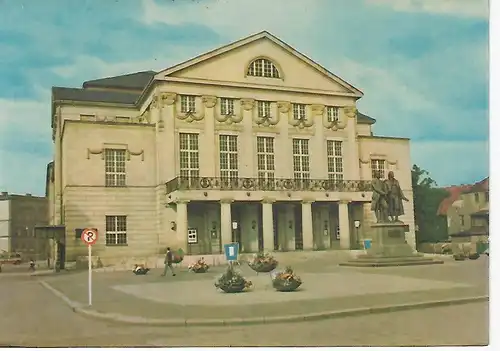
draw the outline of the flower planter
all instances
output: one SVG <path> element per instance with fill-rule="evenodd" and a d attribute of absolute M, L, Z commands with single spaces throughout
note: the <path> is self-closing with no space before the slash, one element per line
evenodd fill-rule
<path fill-rule="evenodd" d="M 249 267 L 256 272 L 261 273 L 268 273 L 274 270 L 278 265 L 278 261 L 271 255 L 267 253 L 259 253 L 254 255 L 252 260 L 248 262 Z"/>
<path fill-rule="evenodd" d="M 195 273 L 205 273 L 207 272 L 209 268 L 207 264 L 206 266 L 197 267 L 193 267 L 191 270 Z"/>
<path fill-rule="evenodd" d="M 272 280 L 273 286 L 277 291 L 284 292 L 290 292 L 295 290 L 302 284 L 302 280 L 296 275 L 294 273 L 291 267 L 287 267 L 284 271 L 280 272 L 274 276 Z"/>
<path fill-rule="evenodd" d="M 470 260 L 475 260 L 479 258 L 480 256 L 480 254 L 478 253 L 472 253 L 474 254 L 470 254 L 469 257 Z"/>
<path fill-rule="evenodd" d="M 302 283 L 301 281 L 293 280 L 294 279 L 287 281 L 279 279 L 275 279 L 273 282 L 273 286 L 277 291 L 284 292 L 290 292 L 296 290 Z"/>
<path fill-rule="evenodd" d="M 220 289 L 226 293 L 236 293 L 241 292 L 247 288 L 249 288 L 252 284 L 251 282 L 246 280 L 239 272 L 235 271 L 233 267 L 229 266 L 226 271 L 226 272 L 221 275 L 214 284 L 216 288 Z"/>
<path fill-rule="evenodd" d="M 245 288 L 245 284 L 243 283 L 244 284 L 239 284 L 224 286 L 220 286 L 219 288 L 226 293 L 235 293 L 242 292 Z"/>
<path fill-rule="evenodd" d="M 249 262 L 248 264 L 250 268 L 256 272 L 261 273 L 267 273 L 273 271 L 278 266 L 278 262 L 276 261 L 272 261 L 274 262 Z"/>

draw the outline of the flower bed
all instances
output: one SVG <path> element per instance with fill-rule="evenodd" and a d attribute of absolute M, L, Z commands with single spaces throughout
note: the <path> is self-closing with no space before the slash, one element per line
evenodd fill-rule
<path fill-rule="evenodd" d="M 295 274 L 289 265 L 284 271 L 278 273 L 274 276 L 272 281 L 273 283 L 273 287 L 278 291 L 285 292 L 294 291 L 302 284 L 302 280 Z"/>
<path fill-rule="evenodd" d="M 249 267 L 255 271 L 261 273 L 265 273 L 270 272 L 275 269 L 278 265 L 278 261 L 271 255 L 268 253 L 258 253 L 253 256 L 252 260 L 248 262 Z"/>
<path fill-rule="evenodd" d="M 246 279 L 238 272 L 231 266 L 229 266 L 226 271 L 219 277 L 215 283 L 215 287 L 227 293 L 235 293 L 240 292 L 251 287 L 252 286 L 252 282 Z"/>
<path fill-rule="evenodd" d="M 204 273 L 208 271 L 209 267 L 205 262 L 203 257 L 196 262 L 188 266 L 188 270 L 189 270 L 195 273 Z"/>

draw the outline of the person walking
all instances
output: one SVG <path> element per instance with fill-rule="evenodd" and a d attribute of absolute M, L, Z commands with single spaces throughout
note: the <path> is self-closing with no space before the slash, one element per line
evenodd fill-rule
<path fill-rule="evenodd" d="M 176 276 L 175 272 L 174 272 L 172 264 L 173 258 L 173 254 L 169 247 L 167 247 L 167 251 L 164 262 L 165 266 L 164 265 L 164 270 L 162 274 L 162 276 L 166 276 L 167 271 L 169 268 L 172 273 L 172 276 Z"/>

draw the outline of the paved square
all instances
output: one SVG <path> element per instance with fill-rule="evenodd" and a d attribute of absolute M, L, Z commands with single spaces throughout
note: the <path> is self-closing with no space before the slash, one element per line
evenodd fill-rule
<path fill-rule="evenodd" d="M 218 290 L 214 286 L 215 276 L 210 280 L 156 282 L 152 283 L 116 285 L 112 288 L 116 290 L 140 298 L 156 302 L 188 306 L 202 305 L 223 306 L 235 306 L 259 304 L 270 304 L 288 301 L 298 301 L 355 296 L 370 294 L 384 294 L 471 287 L 471 285 L 461 283 L 405 277 L 383 274 L 371 274 L 352 271 L 348 272 L 328 273 L 310 273 L 302 274 L 303 285 L 296 292 L 283 293 L 275 291 L 272 285 L 270 276 L 266 274 L 250 277 L 255 287 L 248 292 L 236 294 L 227 294 Z"/>

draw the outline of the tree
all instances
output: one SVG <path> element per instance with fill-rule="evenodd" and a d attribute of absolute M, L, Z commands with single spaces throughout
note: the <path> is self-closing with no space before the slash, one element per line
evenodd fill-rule
<path fill-rule="evenodd" d="M 414 211 L 416 230 L 416 239 L 417 243 L 428 242 L 437 242 L 447 240 L 448 236 L 447 231 L 447 221 L 445 217 L 437 215 L 437 211 L 440 204 L 450 194 L 445 190 L 437 187 L 437 183 L 432 179 L 427 171 L 414 164 L 411 171 L 412 179 L 412 183 L 414 207 Z"/>

